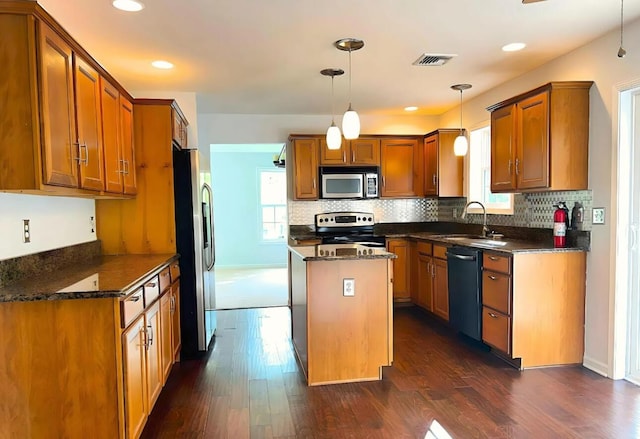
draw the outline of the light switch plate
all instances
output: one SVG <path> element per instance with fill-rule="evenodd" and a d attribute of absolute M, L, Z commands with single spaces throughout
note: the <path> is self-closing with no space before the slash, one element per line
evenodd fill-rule
<path fill-rule="evenodd" d="M 592 223 L 595 224 L 605 224 L 605 208 L 601 207 L 599 208 L 593 208 L 592 211 Z"/>
<path fill-rule="evenodd" d="M 354 296 L 355 294 L 355 279 L 349 278 L 344 278 L 343 281 L 343 296 L 348 297 Z"/>

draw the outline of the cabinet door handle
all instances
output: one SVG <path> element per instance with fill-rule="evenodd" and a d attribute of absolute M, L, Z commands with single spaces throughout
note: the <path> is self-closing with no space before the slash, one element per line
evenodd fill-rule
<path fill-rule="evenodd" d="M 383 187 L 386 187 L 386 178 L 384 175 L 382 178 Z"/>
<path fill-rule="evenodd" d="M 140 328 L 140 335 L 142 338 L 142 346 L 144 346 L 145 350 L 148 350 L 148 333 L 145 327 L 143 326 L 141 327 Z"/>
<path fill-rule="evenodd" d="M 492 275 L 489 275 L 488 278 L 492 280 L 496 280 L 498 278 Z"/>
<path fill-rule="evenodd" d="M 124 160 L 124 173 L 125 175 L 129 175 L 129 162 L 128 160 Z"/>
<path fill-rule="evenodd" d="M 76 161 L 79 163 L 83 162 L 82 161 L 81 154 L 80 148 L 81 150 L 81 145 L 79 141 L 75 141 L 77 142 L 73 142 L 73 145 L 77 146 L 77 156 L 72 159 Z"/>
<path fill-rule="evenodd" d="M 343 161 L 345 164 L 347 160 L 346 157 L 346 152 L 347 151 L 343 150 Z"/>
<path fill-rule="evenodd" d="M 489 312 L 488 311 L 488 315 L 493 318 L 498 318 L 498 317 L 495 313 Z"/>
<path fill-rule="evenodd" d="M 519 160 L 520 159 L 516 158 L 515 163 L 515 169 L 516 175 L 519 175 Z"/>
<path fill-rule="evenodd" d="M 313 178 L 312 183 L 313 189 L 317 188 L 316 187 L 316 180 L 317 179 Z"/>
<path fill-rule="evenodd" d="M 145 284 L 145 287 L 150 288 L 154 288 L 158 285 L 157 284 L 156 282 L 149 282 Z"/>
<path fill-rule="evenodd" d="M 509 176 L 511 173 L 512 165 L 512 161 L 510 158 L 508 161 L 508 172 Z"/>
<path fill-rule="evenodd" d="M 352 151 L 352 163 L 356 162 L 355 161 L 355 151 Z"/>
<path fill-rule="evenodd" d="M 153 345 L 154 337 L 153 326 L 150 324 L 147 325 L 148 330 L 149 342 L 147 348 L 149 348 Z"/>
<path fill-rule="evenodd" d="M 79 151 L 80 161 L 82 164 L 83 162 L 86 167 L 88 164 L 89 156 L 88 152 L 88 148 L 86 144 L 87 143 L 83 143 L 79 145 Z M 82 148 L 85 151 L 84 158 L 82 158 Z"/>
<path fill-rule="evenodd" d="M 171 313 L 174 313 L 175 311 L 175 296 L 172 295 L 170 299 L 170 309 Z"/>
<path fill-rule="evenodd" d="M 435 266 L 433 263 L 431 266 L 431 271 L 432 277 L 435 277 Z"/>
<path fill-rule="evenodd" d="M 124 174 L 124 161 L 123 159 L 120 159 L 118 160 L 119 164 L 119 169 L 115 171 L 117 172 L 115 173 Z"/>

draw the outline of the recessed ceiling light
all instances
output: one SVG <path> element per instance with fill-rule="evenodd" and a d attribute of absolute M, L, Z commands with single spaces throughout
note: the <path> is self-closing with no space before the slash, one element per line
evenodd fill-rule
<path fill-rule="evenodd" d="M 418 110 L 418 107 L 414 106 L 407 106 L 409 107 L 405 107 L 404 110 L 410 112 Z"/>
<path fill-rule="evenodd" d="M 153 67 L 160 69 L 171 69 L 175 66 L 173 64 L 167 61 L 163 60 L 156 60 L 151 63 Z"/>
<path fill-rule="evenodd" d="M 140 1 L 136 0 L 113 0 L 112 3 L 113 6 L 118 9 L 129 12 L 136 12 L 141 10 L 144 8 L 144 4 Z"/>
<path fill-rule="evenodd" d="M 521 50 L 525 48 L 527 44 L 523 43 L 511 43 L 502 47 L 502 50 L 506 52 L 512 52 Z"/>

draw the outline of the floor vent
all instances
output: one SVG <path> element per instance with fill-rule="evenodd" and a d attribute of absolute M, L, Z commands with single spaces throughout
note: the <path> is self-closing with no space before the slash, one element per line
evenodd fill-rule
<path fill-rule="evenodd" d="M 448 62 L 451 59 L 458 55 L 452 54 L 436 54 L 424 53 L 415 61 L 411 64 L 418 66 L 441 66 Z"/>

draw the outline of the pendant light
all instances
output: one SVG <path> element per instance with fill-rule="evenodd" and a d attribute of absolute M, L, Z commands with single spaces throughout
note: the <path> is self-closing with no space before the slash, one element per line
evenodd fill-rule
<path fill-rule="evenodd" d="M 345 38 L 336 41 L 334 44 L 339 50 L 348 51 L 349 55 L 349 107 L 343 116 L 342 129 L 345 139 L 358 139 L 360 132 L 360 122 L 359 117 L 356 111 L 352 109 L 351 98 L 351 74 L 352 70 L 351 65 L 351 52 L 360 49 L 364 46 L 364 42 L 361 40 L 353 38 Z"/>
<path fill-rule="evenodd" d="M 462 92 L 473 87 L 469 84 L 458 84 L 450 86 L 452 89 L 460 91 L 460 132 L 459 136 L 455 138 L 454 145 L 454 154 L 457 156 L 465 156 L 468 150 L 468 142 L 466 137 L 464 134 L 462 112 Z"/>
<path fill-rule="evenodd" d="M 626 50 L 623 47 L 623 4 L 624 0 L 621 0 L 620 29 L 620 46 L 617 55 L 620 58 L 624 58 L 626 54 Z"/>
<path fill-rule="evenodd" d="M 340 129 L 335 125 L 334 118 L 334 105 L 333 107 L 334 99 L 334 77 L 339 76 L 344 74 L 344 70 L 340 69 L 334 69 L 331 68 L 327 69 L 323 69 L 320 73 L 325 76 L 331 76 L 331 93 L 332 119 L 331 124 L 327 131 L 326 136 L 326 141 L 328 149 L 333 150 L 340 149 L 342 141 Z"/>

